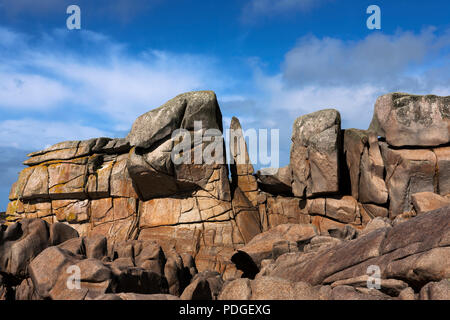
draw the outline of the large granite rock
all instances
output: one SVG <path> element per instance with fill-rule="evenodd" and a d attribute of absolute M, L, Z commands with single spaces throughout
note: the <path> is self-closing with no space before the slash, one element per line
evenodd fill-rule
<path fill-rule="evenodd" d="M 344 135 L 344 149 L 346 160 L 350 175 L 352 196 L 362 203 L 385 204 L 388 199 L 388 191 L 384 179 L 384 165 L 379 146 L 377 136 L 373 133 L 356 129 L 346 129 Z"/>
<path fill-rule="evenodd" d="M 126 139 L 99 138 L 90 140 L 62 142 L 41 151 L 31 153 L 10 193 L 6 217 L 0 226 L 0 299 L 49 299 L 150 300 L 235 298 L 240 299 L 436 299 L 447 296 L 448 260 L 449 219 L 447 202 L 450 191 L 450 147 L 441 145 L 448 135 L 447 98 L 410 96 L 395 94 L 379 98 L 370 130 L 340 129 L 340 114 L 335 110 L 328 109 L 299 117 L 293 127 L 290 164 L 284 168 L 259 170 L 255 175 L 239 120 L 233 117 L 230 128 L 231 184 L 229 178 L 222 132 L 222 117 L 214 92 L 204 91 L 182 94 L 137 119 Z M 367 267 L 378 265 L 382 276 L 380 290 L 368 290 L 364 285 L 368 278 Z M 81 288 L 74 291 L 67 288 L 68 273 L 64 272 L 71 265 L 83 270 Z M 173 135 L 181 129 L 182 136 Z"/>
<path fill-rule="evenodd" d="M 284 224 L 273 228 L 266 232 L 260 234 L 255 237 L 247 244 L 236 252 L 231 258 L 238 268 L 251 277 L 254 277 L 261 266 L 261 262 L 266 259 L 275 259 L 280 255 L 287 252 L 294 252 L 299 250 L 298 247 L 303 246 L 313 237 L 318 234 L 317 228 L 310 224 Z"/>
<path fill-rule="evenodd" d="M 104 235 L 112 243 L 135 238 L 162 241 L 168 247 L 174 245 L 195 256 L 201 270 L 212 269 L 223 272 L 231 262 L 224 258 L 261 231 L 258 213 L 238 187 L 233 192 L 232 199 L 223 143 L 221 113 L 214 93 L 205 91 L 182 94 L 159 108 L 151 111 L 138 118 L 126 139 L 112 139 L 102 138 L 83 141 L 72 141 L 60 143 L 44 150 L 30 154 L 26 164 L 31 165 L 20 173 L 18 181 L 12 186 L 8 208 L 9 221 L 25 218 L 41 218 L 49 223 L 60 222 L 68 223 L 82 236 Z M 172 151 L 181 142 L 171 136 L 175 129 L 184 129 L 191 138 L 201 133 L 202 141 L 193 140 L 187 147 L 193 161 L 186 163 L 174 163 L 171 158 Z M 195 162 L 195 155 L 199 150 L 204 156 L 216 138 L 219 142 L 213 163 Z M 195 121 L 201 121 L 201 131 L 196 126 Z"/>
<path fill-rule="evenodd" d="M 436 157 L 437 165 L 436 170 L 437 168 L 437 182 L 438 190 L 437 190 L 439 194 L 444 196 L 446 195 L 450 195 L 450 147 L 442 147 L 440 148 L 436 148 L 432 149 Z"/>
<path fill-rule="evenodd" d="M 132 146 L 145 149 L 152 147 L 156 143 L 164 140 L 171 135 L 175 129 L 183 128 L 190 131 L 194 129 L 194 121 L 201 121 L 203 128 L 222 130 L 222 117 L 215 93 L 211 91 L 200 91 L 181 94 L 167 102 L 163 105 L 140 116 L 134 123 L 131 130 L 126 139 Z"/>
<path fill-rule="evenodd" d="M 346 285 L 340 285 L 335 287 L 318 285 L 314 286 L 302 281 L 296 282 L 274 277 L 265 276 L 250 281 L 247 279 L 238 279 L 226 284 L 218 300 L 391 300 L 395 299 L 377 290 L 364 290 L 364 288 L 354 287 Z"/>
<path fill-rule="evenodd" d="M 390 197 L 389 210 L 389 214 L 391 218 L 395 218 L 396 216 L 405 212 L 410 212 L 413 208 L 411 198 L 412 194 L 420 192 L 435 192 L 436 158 L 435 154 L 431 150 L 423 149 L 394 149 L 390 147 L 385 143 L 381 143 L 381 148 L 382 154 L 386 169 L 386 183 Z"/>
<path fill-rule="evenodd" d="M 436 146 L 446 144 L 450 142 L 450 97 L 441 97 L 433 95 L 420 96 L 403 93 L 391 93 L 377 98 L 375 105 L 374 115 L 369 130 L 373 131 L 379 136 L 384 137 L 389 144 L 396 147 L 411 146 Z"/>
<path fill-rule="evenodd" d="M 19 278 L 24 277 L 28 274 L 28 265 L 38 254 L 49 246 L 56 245 L 72 238 L 78 237 L 78 233 L 70 227 L 60 223 L 56 223 L 50 226 L 46 221 L 39 219 L 25 219 L 10 225 L 4 232 L 0 233 L 0 271 L 9 274 L 13 277 Z"/>
<path fill-rule="evenodd" d="M 271 194 L 276 195 L 292 196 L 292 171 L 289 165 L 275 170 L 273 168 L 265 169 L 258 170 L 256 174 L 257 180 L 258 185 L 261 190 Z"/>
<path fill-rule="evenodd" d="M 239 121 L 236 117 L 233 117 L 230 126 L 230 135 L 229 139 L 230 147 L 230 153 L 231 159 L 230 168 L 233 188 L 239 188 L 252 203 L 255 207 L 257 204 L 258 190 L 258 186 L 254 172 L 253 164 L 251 164 L 244 135 L 242 128 Z"/>
<path fill-rule="evenodd" d="M 200 91 L 181 94 L 160 107 L 150 111 L 138 118 L 134 123 L 131 130 L 126 139 L 133 148 L 130 154 L 127 166 L 139 196 L 143 200 L 148 200 L 155 197 L 170 196 L 186 191 L 193 191 L 199 188 L 205 189 L 208 183 L 217 184 L 213 190 L 215 196 L 222 200 L 230 200 L 229 184 L 223 179 L 227 175 L 224 147 L 222 135 L 222 116 L 214 92 L 208 91 Z M 181 149 L 183 156 L 181 163 L 174 162 L 174 153 L 179 154 L 176 148 L 177 144 Z M 211 162 L 207 162 L 204 156 L 217 151 Z M 184 130 L 178 135 L 174 135 L 175 130 Z M 218 147 L 208 153 L 209 149 L 216 145 Z M 156 184 L 159 188 L 153 188 Z"/>
<path fill-rule="evenodd" d="M 390 228 L 383 228 L 377 229 L 354 240 L 345 241 L 329 249 L 308 252 L 288 253 L 281 256 L 265 271 L 265 275 L 282 278 L 292 281 L 304 281 L 313 285 L 322 284 L 331 284 L 337 281 L 368 275 L 368 267 L 373 266 L 379 267 L 381 279 L 400 279 L 416 290 L 431 281 L 438 281 L 450 277 L 450 251 L 448 247 L 450 238 L 450 211 L 448 207 L 423 214 Z"/>
<path fill-rule="evenodd" d="M 103 236 L 79 237 L 74 230 L 65 224 L 57 223 L 49 227 L 44 220 L 35 219 L 22 221 L 12 225 L 8 228 L 1 247 L 0 256 L 1 266 L 0 291 L 7 299 L 13 292 L 16 300 L 38 300 L 43 299 L 66 300 L 78 300 L 93 299 L 104 294 L 115 293 L 154 294 L 159 293 L 179 296 L 190 283 L 197 273 L 195 264 L 191 256 L 183 253 L 183 257 L 173 250 L 164 251 L 155 241 L 141 241 L 133 240 L 111 243 Z M 39 226 L 46 226 L 51 230 L 39 230 Z M 35 233 L 41 234 L 42 239 L 39 243 Z M 216 297 L 221 286 L 214 288 Z"/>
<path fill-rule="evenodd" d="M 415 210 L 417 214 L 419 214 L 438 209 L 443 207 L 450 206 L 450 198 L 441 196 L 437 194 L 429 192 L 421 192 L 419 193 L 412 194 L 411 199 Z"/>
<path fill-rule="evenodd" d="M 337 193 L 339 189 L 339 152 L 341 141 L 341 130 L 340 128 L 341 120 L 339 112 L 333 109 L 326 109 L 302 116 L 296 119 L 294 123 L 292 137 L 292 144 L 290 158 L 290 165 L 292 170 L 293 176 L 292 190 L 294 195 L 300 197 L 309 196 L 315 196 L 323 194 Z"/>

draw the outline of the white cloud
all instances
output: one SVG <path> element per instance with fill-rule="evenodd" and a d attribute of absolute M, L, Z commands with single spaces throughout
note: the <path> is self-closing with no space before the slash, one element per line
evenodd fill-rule
<path fill-rule="evenodd" d="M 255 82 L 262 94 L 261 101 L 272 119 L 282 128 L 287 126 L 291 127 L 295 118 L 304 114 L 327 108 L 335 108 L 341 112 L 344 127 L 353 127 L 366 129 L 372 117 L 375 100 L 378 96 L 394 91 L 400 91 L 418 94 L 427 94 L 450 95 L 450 65 L 448 53 L 450 46 L 450 32 L 445 32 L 440 35 L 431 27 L 419 33 L 399 32 L 393 35 L 371 35 L 358 41 L 346 41 L 327 37 L 320 39 L 311 35 L 300 39 L 295 47 L 286 54 L 281 72 L 274 75 L 266 75 L 259 67 L 255 68 Z"/>
<path fill-rule="evenodd" d="M 132 55 L 128 51 L 125 45 L 115 42 L 104 35 L 88 31 L 79 32 L 80 51 L 70 51 L 57 43 L 67 41 L 67 33 L 58 30 L 50 34 L 43 35 L 41 45 L 28 45 L 17 50 L 12 41 L 0 40 L 0 63 L 2 62 L 0 69 L 0 109 L 21 109 L 25 112 L 30 110 L 59 109 L 64 107 L 66 112 L 79 114 L 85 112 L 97 114 L 106 122 L 111 121 L 114 130 L 128 131 L 133 121 L 141 114 L 160 105 L 174 96 L 183 92 L 200 89 L 216 89 L 221 87 L 221 80 L 212 76 L 215 72 L 215 61 L 207 56 L 184 54 L 174 54 L 169 52 L 150 50 Z M 9 34 L 8 38 L 21 38 L 22 35 L 0 27 L 0 33 Z"/>
<path fill-rule="evenodd" d="M 68 41 L 67 33 L 60 30 L 42 36 L 42 45 L 29 45 L 37 41 L 23 41 L 20 50 L 15 48 L 9 39 L 26 39 L 24 35 L 0 27 L 0 32 L 9 35 L 0 41 L 0 111 L 8 111 L 12 108 L 20 109 L 24 113 L 46 109 L 46 118 L 63 111 L 68 115 L 89 114 L 90 120 L 70 125 L 63 121 L 46 121 L 37 119 L 7 120 L 0 122 L 0 128 L 5 134 L 0 140 L 0 146 L 12 146 L 37 149 L 55 142 L 115 134 L 119 131 L 127 132 L 137 116 L 160 105 L 177 94 L 191 90 L 212 89 L 217 91 L 227 129 L 231 116 L 239 116 L 244 129 L 279 128 L 283 163 L 288 157 L 292 124 L 296 117 L 324 108 L 337 108 L 341 113 L 344 127 L 367 128 L 372 116 L 374 102 L 378 96 L 395 90 L 421 94 L 432 93 L 443 95 L 450 95 L 450 63 L 448 57 L 450 33 L 438 33 L 431 28 L 419 33 L 399 32 L 393 35 L 371 35 L 358 41 L 348 41 L 310 36 L 300 39 L 295 47 L 287 53 L 280 72 L 274 75 L 265 74 L 257 59 L 249 59 L 254 70 L 253 79 L 245 79 L 242 86 L 231 83 L 229 73 L 221 71 L 216 60 L 207 56 L 174 53 L 152 50 L 131 54 L 125 45 L 116 42 L 104 35 L 87 31 L 79 33 L 80 52 L 72 51 L 57 43 Z M 107 131 L 98 129 L 108 127 Z"/>
<path fill-rule="evenodd" d="M 321 39 L 313 36 L 307 36 L 300 39 L 295 47 L 286 54 L 283 66 L 283 76 L 290 85 L 306 85 L 315 84 L 320 85 L 357 84 L 363 82 L 373 83 L 377 81 L 385 84 L 391 84 L 406 80 L 413 82 L 414 75 L 422 69 L 435 58 L 439 58 L 437 54 L 443 48 L 450 43 L 450 33 L 442 36 L 436 36 L 434 28 L 428 28 L 417 34 L 409 32 L 398 32 L 393 35 L 389 35 L 377 33 L 369 35 L 364 39 L 357 41 L 345 41 L 340 39 L 325 37 Z"/>
<path fill-rule="evenodd" d="M 1 72 L 0 70 L 0 104 L 2 108 L 17 108 L 31 110 L 31 109 L 40 110 L 54 107 L 61 103 L 65 100 L 73 97 L 71 90 L 59 82 L 49 78 L 34 74 L 19 73 Z"/>
<path fill-rule="evenodd" d="M 81 140 L 105 136 L 111 136 L 111 132 L 106 132 L 93 127 L 80 124 L 55 121 L 48 121 L 25 118 L 18 120 L 8 120 L 0 121 L 0 132 L 3 132 L 0 136 L 0 147 L 10 147 L 23 150 L 32 150 L 36 151 L 59 142 L 69 140 Z"/>
<path fill-rule="evenodd" d="M 383 87 L 369 84 L 349 86 L 317 86 L 311 85 L 300 88 L 294 88 L 284 85 L 283 79 L 279 76 L 274 78 L 268 77 L 260 80 L 260 82 L 265 81 L 264 87 L 268 96 L 267 105 L 274 117 L 273 120 L 279 128 L 289 128 L 289 135 L 293 123 L 296 118 L 302 115 L 328 108 L 333 108 L 340 111 L 343 123 L 343 127 L 354 127 L 362 129 L 366 129 L 372 117 L 374 104 L 377 97 L 387 92 Z"/>

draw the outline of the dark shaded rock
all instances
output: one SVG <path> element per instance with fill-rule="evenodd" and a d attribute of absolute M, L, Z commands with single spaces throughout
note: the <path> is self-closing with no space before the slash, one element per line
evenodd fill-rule
<path fill-rule="evenodd" d="M 259 212 L 254 208 L 249 200 L 239 188 L 236 188 L 234 191 L 232 203 L 233 210 L 233 214 L 235 218 L 236 224 L 245 243 L 249 242 L 257 235 L 261 233 L 261 225 L 259 219 Z"/>
<path fill-rule="evenodd" d="M 34 287 L 34 285 L 31 279 L 32 278 L 27 278 L 22 281 L 20 285 L 15 288 L 15 300 L 42 300 L 42 299 L 36 291 Z"/>
<path fill-rule="evenodd" d="M 26 277 L 28 273 L 28 265 L 38 254 L 48 246 L 49 238 L 49 229 L 48 225 L 45 221 L 38 219 L 24 219 L 11 225 L 4 231 L 2 240 L 0 242 L 0 269 L 2 271 L 18 277 Z"/>
<path fill-rule="evenodd" d="M 419 192 L 435 192 L 435 187 L 436 157 L 432 151 L 424 149 L 394 149 L 390 147 L 385 143 L 381 143 L 382 156 L 386 167 L 386 186 L 387 184 L 390 199 L 389 208 L 389 216 L 392 220 L 398 215 L 403 213 L 412 211 L 413 207 L 411 199 L 412 194 Z"/>
<path fill-rule="evenodd" d="M 116 277 L 114 286 L 112 290 L 117 293 L 123 292 L 128 293 L 152 294 L 159 293 L 168 293 L 169 290 L 167 280 L 163 275 L 147 270 L 141 268 L 135 267 L 128 267 L 120 272 Z"/>
<path fill-rule="evenodd" d="M 74 229 L 66 224 L 65 224 L 57 222 L 50 225 L 50 234 L 49 245 L 53 246 L 61 244 L 69 240 L 74 238 L 78 238 L 79 236 L 78 232 Z"/>
<path fill-rule="evenodd" d="M 87 258 L 101 259 L 107 255 L 107 240 L 105 236 L 99 235 L 91 235 L 93 236 L 85 237 L 84 239 L 84 243 L 86 255 Z"/>
<path fill-rule="evenodd" d="M 76 255 L 84 255 L 85 257 L 86 253 L 84 243 L 84 238 L 77 237 L 79 238 L 73 238 L 66 241 L 58 245 L 59 248 L 66 250 Z"/>
<path fill-rule="evenodd" d="M 273 173 L 274 169 L 266 170 L 262 169 L 257 171 L 256 175 L 259 188 L 264 191 L 274 195 L 279 195 L 292 196 L 292 171 L 289 165 L 284 167 L 283 167 L 276 170 L 276 173 Z"/>
<path fill-rule="evenodd" d="M 284 224 L 271 229 L 254 237 L 248 244 L 241 248 L 232 256 L 231 260 L 235 263 L 237 268 L 243 271 L 246 276 L 253 278 L 258 271 L 262 260 L 272 258 L 281 254 L 293 250 L 298 251 L 298 246 L 303 245 L 314 236 L 318 234 L 317 230 L 313 225 L 307 224 Z M 290 242 L 294 245 L 289 245 Z M 287 248 L 282 249 L 283 246 Z"/>
<path fill-rule="evenodd" d="M 182 294 L 180 298 L 183 300 L 217 300 L 223 285 L 223 280 L 220 274 L 216 272 L 205 271 L 195 275 L 190 285 L 186 287 Z"/>

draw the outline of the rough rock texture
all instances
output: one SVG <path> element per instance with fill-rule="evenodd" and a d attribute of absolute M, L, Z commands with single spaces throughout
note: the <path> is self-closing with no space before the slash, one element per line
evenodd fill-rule
<path fill-rule="evenodd" d="M 396 216 L 405 212 L 410 212 L 413 208 L 411 200 L 412 194 L 419 192 L 434 192 L 436 187 L 436 156 L 432 151 L 425 149 L 394 149 L 390 147 L 385 143 L 381 143 L 382 154 L 386 169 L 386 182 L 390 198 L 389 212 L 390 218 L 395 218 Z"/>
<path fill-rule="evenodd" d="M 261 262 L 265 259 L 275 259 L 280 255 L 287 252 L 295 252 L 299 250 L 298 247 L 303 245 L 314 236 L 318 234 L 317 228 L 310 224 L 284 224 L 273 228 L 266 232 L 260 234 L 255 237 L 247 244 L 236 252 L 231 258 L 238 268 L 244 271 L 256 266 L 258 271 L 261 265 Z"/>
<path fill-rule="evenodd" d="M 446 279 L 445 279 L 438 282 L 431 282 L 426 285 L 421 289 L 420 294 L 420 299 L 423 300 L 450 300 L 450 280 Z"/>
<path fill-rule="evenodd" d="M 421 192 L 412 194 L 411 198 L 415 211 L 419 214 L 438 209 L 443 207 L 450 206 L 450 198 L 441 196 L 437 194 L 430 192 Z"/>
<path fill-rule="evenodd" d="M 291 281 L 274 277 L 263 276 L 254 280 L 242 279 L 235 280 L 226 284 L 218 300 L 392 300 L 393 298 L 377 290 L 364 290 L 364 288 L 355 288 L 351 286 L 343 285 L 333 287 L 320 285 L 314 286 L 302 281 L 296 282 Z"/>
<path fill-rule="evenodd" d="M 292 190 L 294 195 L 299 197 L 320 195 L 326 193 L 337 193 L 339 189 L 339 150 L 341 143 L 341 131 L 340 127 L 341 121 L 339 112 L 333 109 L 327 109 L 302 116 L 296 119 L 293 126 L 291 155 L 290 153 L 290 164 L 293 174 Z"/>
<path fill-rule="evenodd" d="M 256 177 L 253 175 L 254 171 L 253 165 L 251 164 L 246 143 L 244 134 L 238 118 L 233 117 L 230 126 L 230 153 L 232 160 L 230 164 L 232 183 L 232 188 L 239 188 L 252 203 L 255 207 L 257 205 L 258 187 Z"/>
<path fill-rule="evenodd" d="M 230 200 L 229 184 L 220 178 L 226 174 L 227 170 L 225 166 L 225 153 L 223 149 L 222 126 L 222 115 L 215 94 L 210 91 L 183 93 L 162 106 L 139 117 L 135 122 L 127 138 L 133 148 L 128 159 L 128 169 L 141 199 L 148 200 L 155 197 L 170 196 L 180 192 L 208 188 L 212 195 L 220 200 Z M 206 141 L 205 137 L 218 142 L 219 150 L 211 150 L 217 152 L 212 163 L 203 163 L 205 152 L 209 154 L 208 147 L 215 145 Z M 173 162 L 171 155 L 177 151 L 176 146 L 181 147 L 186 145 L 186 149 L 181 149 L 186 160 L 179 163 Z M 183 130 L 183 135 L 174 136 L 175 130 Z M 156 183 L 159 188 L 153 188 Z M 190 154 L 190 160 L 186 155 Z"/>
<path fill-rule="evenodd" d="M 292 281 L 304 281 L 314 285 L 321 284 L 325 285 L 362 276 L 368 274 L 368 267 L 374 265 L 380 268 L 381 279 L 394 279 L 401 280 L 416 290 L 420 288 L 430 281 L 438 281 L 450 277 L 450 252 L 449 248 L 450 226 L 450 207 L 441 209 L 423 214 L 391 228 L 383 228 L 377 229 L 354 240 L 346 241 L 327 249 L 310 252 L 287 253 L 281 256 L 265 271 L 265 275 L 281 278 Z"/>
<path fill-rule="evenodd" d="M 23 170 L 11 190 L 7 215 L 10 221 L 24 218 L 41 218 L 50 223 L 58 221 L 71 224 L 82 236 L 105 235 L 112 243 L 132 239 L 157 240 L 167 249 L 174 246 L 178 251 L 194 255 L 198 266 L 201 270 L 214 269 L 223 273 L 230 265 L 229 255 L 261 231 L 258 211 L 247 198 L 249 189 L 241 182 L 242 192 L 237 188 L 231 193 L 222 135 L 222 119 L 215 93 L 207 91 L 181 94 L 164 105 L 143 115 L 137 119 L 126 139 L 114 139 L 102 138 L 85 141 L 72 141 L 60 143 L 44 150 L 30 154 L 30 159 L 25 162 L 30 167 Z M 180 142 L 171 135 L 175 129 L 183 129 L 192 140 L 187 149 L 192 153 L 191 162 L 175 164 L 171 158 L 172 151 Z M 204 155 L 214 139 L 219 139 L 214 150 L 217 161 L 209 164 L 197 163 L 195 157 L 199 150 Z M 196 128 L 196 121 L 201 121 L 201 129 Z M 203 135 L 203 140 L 197 141 L 197 134 Z M 254 180 L 256 192 L 256 178 L 250 175 Z"/>
<path fill-rule="evenodd" d="M 436 299 L 447 296 L 448 283 L 442 282 L 448 275 L 450 164 L 448 97 L 391 94 L 379 98 L 375 107 L 374 119 L 369 130 L 341 129 L 339 111 L 328 109 L 301 116 L 294 122 L 289 166 L 281 168 L 261 168 L 256 174 L 247 149 L 245 133 L 237 118 L 232 119 L 230 129 L 230 167 L 227 166 L 221 113 L 215 94 L 209 90 L 182 94 L 138 118 L 125 139 L 100 138 L 81 141 L 61 142 L 44 150 L 31 153 L 10 192 L 6 216 L 0 215 L 0 299 L 98 299 L 102 300 L 203 299 L 232 298 L 241 299 Z M 72 265 L 84 270 L 80 289 L 68 292 L 66 283 L 70 275 L 63 271 Z M 368 279 L 367 267 L 378 264 L 382 278 L 380 290 L 369 290 L 364 284 Z"/>
<path fill-rule="evenodd" d="M 277 195 L 292 196 L 292 186 L 291 188 L 292 180 L 292 171 L 289 165 L 275 170 L 273 168 L 258 170 L 256 174 L 257 180 L 258 185 L 261 190 L 271 194 Z"/>
<path fill-rule="evenodd" d="M 391 93 L 378 98 L 375 105 L 374 116 L 371 124 L 369 130 L 374 131 L 378 136 L 385 137 L 387 142 L 391 145 L 396 147 L 411 146 L 436 146 L 446 144 L 450 142 L 450 97 L 440 97 L 433 95 L 420 96 L 403 93 Z"/>
<path fill-rule="evenodd" d="M 25 219 L 9 226 L 4 233 L 0 255 L 2 263 L 0 277 L 0 292 L 5 299 L 12 297 L 17 300 L 38 300 L 42 299 L 65 300 L 76 300 L 93 299 L 106 294 L 122 293 L 145 294 L 169 294 L 179 297 L 197 273 L 195 264 L 191 256 L 183 254 L 184 259 L 174 250 L 165 252 L 155 241 L 130 240 L 110 243 L 104 236 L 79 237 L 75 230 L 65 224 L 57 223 L 50 226 L 45 221 L 38 219 Z M 216 296 L 222 287 L 218 286 L 214 290 Z M 41 242 L 36 237 L 38 231 L 42 235 Z M 151 299 L 165 299 L 167 296 L 155 297 Z M 46 226 L 48 232 L 38 229 Z"/>
<path fill-rule="evenodd" d="M 194 276 L 191 283 L 186 288 L 181 295 L 179 299 L 186 300 L 216 300 L 222 289 L 223 285 L 223 279 L 219 273 L 215 272 L 206 271 L 206 272 L 199 273 Z"/>
<path fill-rule="evenodd" d="M 388 191 L 383 177 L 384 169 L 384 165 L 379 146 L 377 136 L 371 132 L 355 129 L 346 129 L 344 136 L 344 151 L 346 156 L 346 160 L 350 175 L 352 196 L 362 203 L 385 204 L 388 199 Z"/>
<path fill-rule="evenodd" d="M 22 277 L 28 274 L 28 265 L 38 254 L 49 246 L 56 245 L 72 238 L 78 237 L 78 233 L 73 229 L 60 223 L 56 223 L 50 226 L 46 221 L 38 219 L 25 219 L 10 225 L 4 232 L 0 233 L 0 271 L 11 275 L 15 277 Z"/>

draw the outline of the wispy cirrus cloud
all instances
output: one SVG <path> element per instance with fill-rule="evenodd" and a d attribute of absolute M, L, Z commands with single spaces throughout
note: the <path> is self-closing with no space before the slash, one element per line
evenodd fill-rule
<path fill-rule="evenodd" d="M 5 28 L 0 28 L 0 34 L 7 35 L 0 39 L 0 109 L 5 112 L 16 111 L 37 113 L 37 119 L 63 113 L 68 118 L 78 118 L 84 114 L 99 118 L 110 127 L 110 132 L 129 130 L 134 119 L 141 114 L 160 105 L 177 94 L 188 91 L 221 87 L 222 80 L 211 76 L 217 67 L 214 59 L 207 56 L 185 53 L 174 53 L 151 49 L 131 54 L 126 45 L 116 42 L 101 34 L 83 30 L 76 35 L 77 47 L 73 48 L 66 44 L 71 41 L 64 30 L 59 30 L 33 38 Z M 40 141 L 46 145 L 46 137 L 41 137 Z M 79 135 L 74 130 L 73 140 Z M 91 120 L 86 127 L 94 125 Z M 15 143 L 13 138 L 10 143 Z"/>

